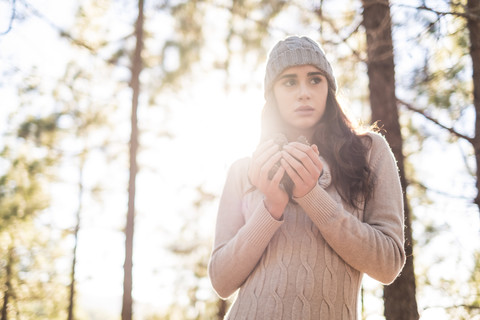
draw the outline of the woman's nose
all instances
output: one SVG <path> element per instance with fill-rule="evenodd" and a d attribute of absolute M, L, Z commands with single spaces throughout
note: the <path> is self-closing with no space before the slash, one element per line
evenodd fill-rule
<path fill-rule="evenodd" d="M 299 86 L 298 98 L 301 99 L 309 99 L 310 97 L 310 89 L 306 83 L 300 83 Z"/>

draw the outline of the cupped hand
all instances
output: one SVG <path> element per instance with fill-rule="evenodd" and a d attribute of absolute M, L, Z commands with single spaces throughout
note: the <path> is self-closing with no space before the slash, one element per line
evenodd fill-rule
<path fill-rule="evenodd" d="M 285 172 L 284 166 L 280 166 L 271 179 L 269 179 L 269 172 L 282 157 L 282 153 L 279 149 L 279 146 L 272 141 L 274 140 L 269 140 L 259 145 L 259 146 L 252 156 L 252 160 L 248 172 L 249 182 L 264 194 L 264 203 L 266 208 L 275 219 L 280 219 L 289 200 L 288 194 L 285 191 L 281 185 L 280 182 Z"/>
<path fill-rule="evenodd" d="M 281 163 L 283 167 L 294 183 L 293 192 L 293 197 L 302 197 L 312 190 L 318 182 L 318 180 L 323 170 L 323 166 L 319 158 L 318 146 L 314 145 L 309 146 L 298 142 L 293 142 L 283 147 Z"/>

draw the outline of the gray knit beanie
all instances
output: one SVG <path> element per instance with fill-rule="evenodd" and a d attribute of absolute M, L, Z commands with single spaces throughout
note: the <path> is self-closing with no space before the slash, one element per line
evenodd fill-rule
<path fill-rule="evenodd" d="M 271 51 L 267 63 L 264 83 L 265 97 L 272 88 L 275 80 L 285 69 L 292 66 L 305 65 L 313 65 L 323 71 L 329 82 L 333 87 L 333 90 L 336 91 L 336 83 L 330 63 L 327 60 L 323 51 L 317 43 L 311 39 L 307 37 L 290 36 L 276 44 Z"/>

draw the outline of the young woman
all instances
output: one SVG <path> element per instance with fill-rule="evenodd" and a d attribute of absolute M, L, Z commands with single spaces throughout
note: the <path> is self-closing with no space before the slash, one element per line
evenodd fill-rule
<path fill-rule="evenodd" d="M 226 298 L 239 291 L 226 319 L 300 319 L 356 319 L 358 298 L 363 272 L 385 284 L 392 283 L 404 265 L 403 201 L 396 163 L 389 147 L 382 136 L 374 132 L 357 133 L 336 100 L 336 82 L 330 65 L 318 44 L 307 37 L 289 37 L 277 44 L 270 53 L 265 74 L 265 104 L 262 117 L 262 142 L 250 158 L 242 159 L 232 164 L 219 205 L 214 245 L 209 264 L 209 275 L 214 288 L 220 297 Z M 281 133 L 289 142 L 279 143 L 275 135 Z"/>

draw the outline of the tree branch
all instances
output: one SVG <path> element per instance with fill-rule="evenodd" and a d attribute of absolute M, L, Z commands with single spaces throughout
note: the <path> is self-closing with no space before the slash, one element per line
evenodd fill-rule
<path fill-rule="evenodd" d="M 254 23 L 263 28 L 268 29 L 277 30 L 285 34 L 289 33 L 287 29 L 282 28 L 278 27 L 274 27 L 270 24 L 270 20 L 274 17 L 273 16 L 266 19 L 258 19 L 252 18 L 250 13 L 241 6 L 235 5 L 234 4 L 230 5 L 221 4 L 216 2 L 214 3 L 206 3 L 212 7 L 226 10 L 232 14 L 232 16 L 238 16 L 246 21 L 250 21 Z M 277 12 L 273 14 L 274 16 Z"/>
<path fill-rule="evenodd" d="M 474 138 L 466 136 L 466 135 L 460 133 L 453 128 L 445 126 L 436 119 L 432 117 L 425 113 L 425 111 L 413 106 L 413 105 L 402 100 L 397 98 L 397 102 L 402 105 L 406 107 L 408 110 L 412 111 L 421 115 L 428 120 L 432 122 L 443 129 L 447 130 L 448 131 L 455 136 L 459 138 L 465 139 L 473 145 L 474 143 Z"/>
<path fill-rule="evenodd" d="M 12 0 L 12 4 L 11 15 L 9 22 L 9 24 L 6 30 L 1 32 L 0 31 L 0 36 L 6 35 L 7 34 L 11 31 L 16 14 L 16 0 Z"/>
<path fill-rule="evenodd" d="M 414 186 L 416 186 L 421 189 L 426 190 L 428 191 L 444 197 L 448 197 L 448 198 L 465 200 L 472 201 L 472 197 L 465 196 L 461 195 L 457 195 L 453 194 L 428 186 L 417 180 L 409 180 L 409 185 Z"/>
<path fill-rule="evenodd" d="M 78 46 L 85 48 L 91 52 L 93 53 L 97 53 L 97 50 L 86 43 L 75 38 L 72 35 L 55 24 L 46 17 L 30 4 L 22 0 L 22 4 L 35 16 L 39 18 L 48 24 L 49 26 L 57 31 L 61 37 L 68 39 L 69 41 Z"/>
<path fill-rule="evenodd" d="M 109 65 L 115 65 L 119 57 L 112 57 L 108 59 L 98 56 L 98 52 L 101 47 L 94 47 L 85 42 L 74 37 L 73 35 L 57 25 L 50 20 L 38 10 L 30 4 L 23 0 L 16 1 L 22 4 L 32 14 L 47 24 L 58 33 L 59 36 L 66 39 L 71 43 L 76 46 L 83 48 L 87 50 L 92 54 L 99 58 Z M 118 40 L 124 40 L 132 36 L 133 32 Z"/>
<path fill-rule="evenodd" d="M 358 60 L 362 62 L 366 62 L 366 60 L 362 57 L 360 52 L 356 50 L 348 43 L 348 39 L 350 39 L 353 35 L 357 33 L 362 24 L 363 21 L 360 21 L 353 29 L 350 33 L 342 37 L 340 29 L 338 28 L 332 20 L 325 16 L 323 14 L 321 10 L 316 10 L 315 12 L 321 21 L 327 22 L 329 26 L 333 29 L 334 33 L 341 38 L 340 41 L 326 40 L 323 42 L 335 45 L 344 44 L 350 49 L 352 53 Z"/>
<path fill-rule="evenodd" d="M 409 8 L 410 9 L 421 10 L 430 12 L 434 13 L 438 16 L 442 16 L 451 15 L 464 18 L 475 21 L 480 21 L 480 15 L 468 12 L 469 11 L 463 12 L 443 11 L 439 11 L 432 8 L 428 7 L 425 5 L 418 6 L 414 6 L 402 4 L 398 4 L 397 7 Z"/>
<path fill-rule="evenodd" d="M 445 306 L 440 307 L 436 306 L 427 306 L 423 309 L 425 310 L 435 308 L 448 309 L 452 309 L 463 308 L 471 311 L 474 310 L 480 310 L 480 306 L 476 305 L 460 304 L 459 305 Z"/>

